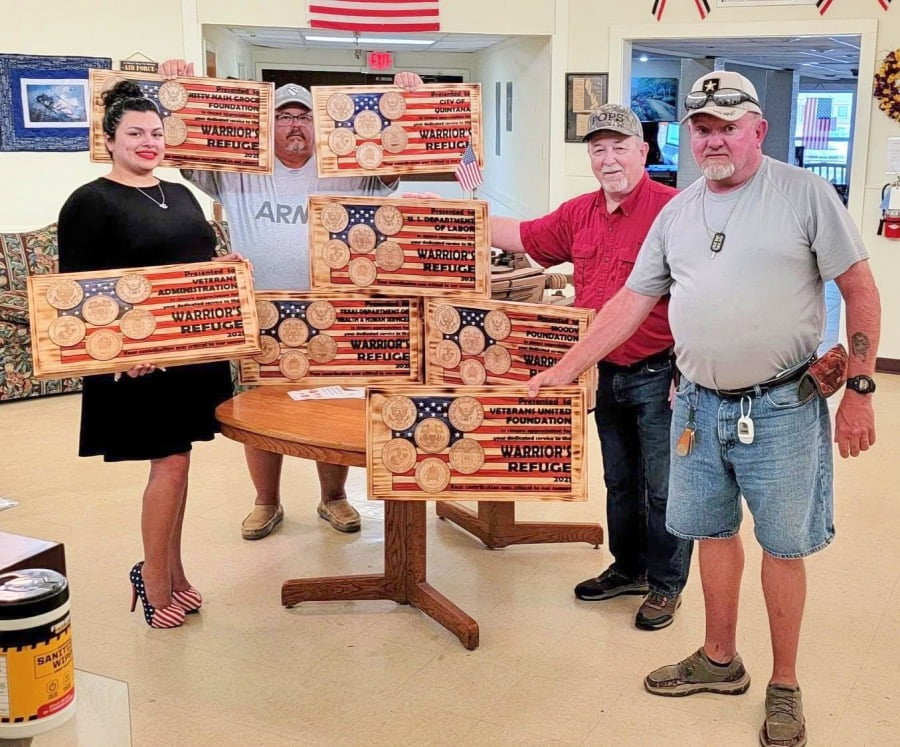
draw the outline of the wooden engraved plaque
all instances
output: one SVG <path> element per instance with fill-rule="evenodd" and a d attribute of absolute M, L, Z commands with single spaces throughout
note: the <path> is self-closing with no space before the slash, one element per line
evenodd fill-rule
<path fill-rule="evenodd" d="M 261 338 L 259 355 L 241 360 L 241 382 L 249 384 L 274 384 L 295 383 L 305 386 L 329 385 L 364 386 L 375 383 L 420 382 L 422 374 L 421 357 L 421 317 L 419 300 L 412 298 L 373 298 L 285 292 L 258 292 L 256 299 Z"/>
<path fill-rule="evenodd" d="M 586 500 L 585 443 L 585 396 L 582 387 L 547 388 L 532 398 L 524 387 L 434 387 L 386 386 L 367 389 L 367 469 L 369 499 L 414 500 L 448 499 L 502 501 L 527 500 Z"/>
<path fill-rule="evenodd" d="M 196 263 L 88 272 L 32 275 L 27 279 L 34 371 L 38 378 L 87 375 L 127 370 L 140 362 L 173 365 L 230 359 L 259 353 L 259 333 L 249 267 L 246 262 L 202 262 Z"/>
<path fill-rule="evenodd" d="M 425 302 L 425 383 L 432 385 L 470 385 L 523 384 L 539 372 L 555 365 L 574 344 L 584 337 L 595 314 L 593 310 L 559 306 L 484 300 L 467 300 L 428 298 Z M 577 383 L 586 387 L 588 409 L 593 408 L 597 384 L 597 369 L 593 365 L 578 378 Z"/>
<path fill-rule="evenodd" d="M 471 146 L 479 167 L 484 168 L 481 93 L 480 84 L 425 84 L 412 93 L 393 86 L 340 86 L 312 87 L 318 171 L 319 177 L 384 175 L 454 172 L 467 148 Z"/>
<path fill-rule="evenodd" d="M 146 73 L 129 73 L 92 69 L 90 73 L 92 108 L 90 131 L 91 161 L 110 162 L 102 127 L 103 109 L 101 95 L 121 80 L 132 80 L 140 86 L 145 96 L 156 103 L 162 116 L 166 143 L 166 153 L 162 166 L 272 174 L 274 165 L 272 103 L 274 88 L 272 83 L 226 80 L 201 77 L 185 77 L 168 80 L 162 76 Z"/>
<path fill-rule="evenodd" d="M 375 292 L 396 295 L 443 295 L 456 293 L 485 298 L 490 296 L 490 242 L 487 205 L 484 201 L 430 199 L 424 200 L 368 197 L 314 196 L 309 197 L 309 234 L 311 283 L 314 290 Z"/>

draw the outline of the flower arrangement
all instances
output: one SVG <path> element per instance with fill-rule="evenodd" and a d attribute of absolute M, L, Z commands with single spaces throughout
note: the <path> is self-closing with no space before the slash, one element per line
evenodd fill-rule
<path fill-rule="evenodd" d="M 892 119 L 900 121 L 900 49 L 888 53 L 880 64 L 874 76 L 873 96 L 877 99 L 879 108 Z"/>

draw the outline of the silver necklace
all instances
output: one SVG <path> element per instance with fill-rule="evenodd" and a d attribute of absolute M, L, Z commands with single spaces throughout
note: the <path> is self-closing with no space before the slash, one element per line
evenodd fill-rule
<path fill-rule="evenodd" d="M 161 209 L 168 209 L 168 206 L 166 202 L 164 192 L 160 182 L 156 186 L 159 188 L 161 196 L 161 201 L 157 201 L 156 199 L 146 192 L 139 187 L 135 187 L 140 193 L 149 199 Z"/>
<path fill-rule="evenodd" d="M 711 238 L 710 249 L 712 253 L 711 258 L 714 258 L 716 254 L 722 250 L 726 237 L 725 230 L 736 208 L 755 177 L 756 173 L 744 184 L 741 192 L 733 204 L 720 231 L 714 231 L 709 225 L 706 216 L 706 210 L 705 208 L 708 189 L 707 181 L 704 179 L 703 192 L 701 199 L 701 212 L 704 225 Z"/>

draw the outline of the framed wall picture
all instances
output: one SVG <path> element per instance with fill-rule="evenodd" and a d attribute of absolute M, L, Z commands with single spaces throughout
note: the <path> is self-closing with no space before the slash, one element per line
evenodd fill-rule
<path fill-rule="evenodd" d="M 608 73 L 566 73 L 566 142 L 580 142 L 587 130 L 587 120 L 590 112 L 607 103 L 608 87 Z"/>
<path fill-rule="evenodd" d="M 650 122 L 659 121 L 668 122 L 677 121 L 678 78 L 665 77 L 633 77 L 632 81 L 631 100 L 631 108 L 642 122 Z"/>
<path fill-rule="evenodd" d="M 111 68 L 111 58 L 0 54 L 0 151 L 71 151 L 88 150 L 88 137 L 91 107 L 88 73 L 90 68 Z"/>

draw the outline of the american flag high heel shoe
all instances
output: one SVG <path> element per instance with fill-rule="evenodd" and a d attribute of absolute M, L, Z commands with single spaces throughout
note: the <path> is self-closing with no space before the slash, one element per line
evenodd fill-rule
<path fill-rule="evenodd" d="M 132 593 L 131 612 L 135 609 L 138 597 L 140 598 L 143 608 L 145 620 L 150 627 L 161 629 L 172 628 L 180 626 L 185 622 L 185 611 L 175 603 L 159 608 L 155 607 L 148 602 L 142 574 L 142 567 L 145 561 L 140 561 L 131 569 L 130 576 L 132 587 Z"/>
<path fill-rule="evenodd" d="M 199 591 L 192 586 L 185 590 L 177 590 L 173 589 L 172 594 L 174 604 L 182 608 L 186 614 L 195 613 L 199 611 L 202 605 L 202 597 Z"/>

